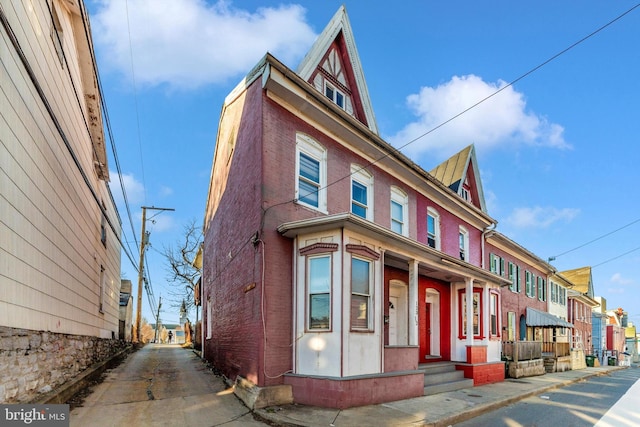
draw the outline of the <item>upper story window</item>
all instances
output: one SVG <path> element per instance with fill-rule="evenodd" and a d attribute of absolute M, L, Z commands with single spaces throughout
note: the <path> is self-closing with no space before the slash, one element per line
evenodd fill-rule
<path fill-rule="evenodd" d="M 326 149 L 306 135 L 298 134 L 296 144 L 296 200 L 300 203 L 326 212 Z"/>
<path fill-rule="evenodd" d="M 430 207 L 427 210 L 427 245 L 435 249 L 439 250 L 441 249 L 440 240 L 440 217 L 437 211 Z"/>
<path fill-rule="evenodd" d="M 57 10 L 53 2 L 51 5 L 51 12 L 52 24 L 50 34 L 52 40 L 57 54 L 61 65 L 64 66 L 63 35 L 63 28 L 61 24 Z"/>
<path fill-rule="evenodd" d="M 546 301 L 547 297 L 546 286 L 546 281 L 542 276 L 538 276 L 537 279 L 537 287 L 538 299 L 541 301 Z"/>
<path fill-rule="evenodd" d="M 373 220 L 373 177 L 364 169 L 356 165 L 352 165 L 351 170 L 351 212 L 356 215 L 369 220 Z"/>
<path fill-rule="evenodd" d="M 331 298 L 331 255 L 325 254 L 325 255 L 309 257 L 307 261 L 308 263 L 308 273 L 307 277 L 308 287 L 308 329 L 315 329 L 330 330 Z"/>
<path fill-rule="evenodd" d="M 499 275 L 502 276 L 504 275 L 504 259 L 494 254 L 490 254 L 490 271 Z"/>
<path fill-rule="evenodd" d="M 510 289 L 515 292 L 520 292 L 521 288 L 520 267 L 515 264 L 509 261 L 509 278 L 511 281 Z"/>
<path fill-rule="evenodd" d="M 408 198 L 405 192 L 396 187 L 392 186 L 391 189 L 391 229 L 395 232 L 406 236 L 408 234 L 407 215 Z"/>
<path fill-rule="evenodd" d="M 531 298 L 535 297 L 535 275 L 534 275 L 530 272 L 526 270 L 525 271 L 525 281 L 526 295 Z"/>
<path fill-rule="evenodd" d="M 464 227 L 460 226 L 459 231 L 459 255 L 461 260 L 465 261 L 469 261 L 469 236 L 468 232 Z"/>
<path fill-rule="evenodd" d="M 343 109 L 345 108 L 345 94 L 339 90 L 333 85 L 325 80 L 325 95 L 336 104 Z"/>

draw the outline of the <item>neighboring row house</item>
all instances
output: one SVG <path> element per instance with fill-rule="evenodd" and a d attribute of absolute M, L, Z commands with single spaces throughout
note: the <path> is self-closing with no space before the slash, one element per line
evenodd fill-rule
<path fill-rule="evenodd" d="M 339 9 L 295 72 L 268 53 L 225 99 L 219 124 L 204 225 L 202 292 L 203 314 L 203 356 L 238 384 L 237 391 L 251 407 L 294 401 L 304 404 L 341 408 L 390 401 L 424 395 L 428 367 L 449 365 L 477 385 L 504 380 L 503 348 L 506 342 L 544 340 L 568 344 L 567 291 L 561 282 L 548 283 L 556 269 L 495 230 L 497 223 L 487 212 L 474 147 L 470 145 L 428 173 L 380 137 L 345 7 Z M 556 304 L 554 316 L 547 311 Z"/>
<path fill-rule="evenodd" d="M 109 174 L 103 129 L 101 99 L 87 12 L 81 0 L 44 0 L 33 2 L 2 2 L 0 9 L 0 215 L 0 366 L 4 366 L 0 380 L 0 403 L 26 402 L 47 393 L 95 362 L 106 358 L 119 347 L 120 247 L 121 224 L 108 186 Z"/>

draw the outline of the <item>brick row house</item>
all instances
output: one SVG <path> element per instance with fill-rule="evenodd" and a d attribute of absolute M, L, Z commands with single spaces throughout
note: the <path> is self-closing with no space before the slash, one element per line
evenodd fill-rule
<path fill-rule="evenodd" d="M 506 336 L 534 338 L 535 326 L 547 326 L 547 278 L 554 269 L 495 230 L 497 223 L 487 212 L 474 147 L 470 145 L 428 173 L 380 137 L 345 7 L 340 7 L 295 72 L 268 53 L 225 99 L 220 118 L 204 224 L 202 293 L 203 315 L 203 356 L 238 384 L 251 408 L 286 402 L 341 408 L 416 397 L 425 394 L 425 366 L 448 363 L 477 385 L 504 380 L 503 340 Z"/>

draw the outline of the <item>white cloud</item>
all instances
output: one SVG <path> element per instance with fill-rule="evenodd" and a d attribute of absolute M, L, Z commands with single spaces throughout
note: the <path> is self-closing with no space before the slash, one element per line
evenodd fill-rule
<path fill-rule="evenodd" d="M 455 76 L 449 81 L 434 88 L 425 86 L 416 94 L 407 96 L 407 104 L 417 118 L 396 134 L 387 139 L 398 148 L 458 115 L 502 88 L 501 92 L 472 108 L 427 136 L 419 139 L 403 149 L 410 157 L 417 158 L 428 151 L 441 156 L 448 156 L 473 142 L 479 150 L 500 145 L 525 144 L 547 146 L 562 149 L 572 148 L 563 138 L 564 127 L 551 123 L 544 117 L 526 110 L 525 95 L 516 91 L 504 81 L 493 83 L 483 81 L 481 77 L 473 75 Z"/>
<path fill-rule="evenodd" d="M 543 207 L 538 206 L 534 207 L 527 207 L 515 208 L 510 215 L 506 218 L 506 222 L 512 226 L 518 228 L 546 228 L 558 221 L 570 222 L 580 213 L 580 209 L 570 208 L 566 208 L 560 209 L 552 207 Z"/>
<path fill-rule="evenodd" d="M 628 285 L 633 283 L 633 280 L 624 278 L 621 273 L 614 273 L 610 279 L 609 279 L 611 283 L 613 283 L 621 285 Z"/>
<path fill-rule="evenodd" d="M 172 195 L 174 192 L 172 188 L 167 186 L 162 186 L 160 189 L 160 195 L 164 197 Z"/>
<path fill-rule="evenodd" d="M 317 36 L 305 20 L 305 9 L 298 5 L 281 5 L 277 7 L 264 7 L 251 12 L 232 7 L 231 3 L 223 0 L 210 4 L 202 0 L 177 0 L 169 1 L 147 0 L 100 0 L 95 13 L 92 17 L 92 32 L 98 46 L 101 60 L 107 61 L 109 66 L 126 75 L 130 75 L 133 57 L 136 83 L 150 86 L 166 84 L 173 87 L 193 88 L 212 83 L 221 83 L 234 76 L 246 73 L 266 52 L 270 52 L 286 63 L 301 59 Z"/>
<path fill-rule="evenodd" d="M 130 206 L 137 206 L 143 203 L 145 198 L 145 192 L 143 184 L 134 178 L 133 174 L 123 174 L 122 178 L 127 196 L 128 201 Z M 112 178 L 110 183 L 110 187 L 116 204 L 122 212 L 125 209 L 124 200 L 120 183 L 118 178 L 118 172 L 110 170 L 110 175 Z"/>

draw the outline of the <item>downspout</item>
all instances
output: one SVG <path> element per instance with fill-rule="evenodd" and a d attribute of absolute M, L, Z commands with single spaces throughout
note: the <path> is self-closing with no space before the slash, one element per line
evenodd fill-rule
<path fill-rule="evenodd" d="M 482 233 L 481 244 L 481 268 L 486 270 L 485 265 L 485 241 L 487 237 L 488 234 L 494 231 L 497 225 L 497 222 L 492 222 L 489 226 L 484 229 Z"/>

